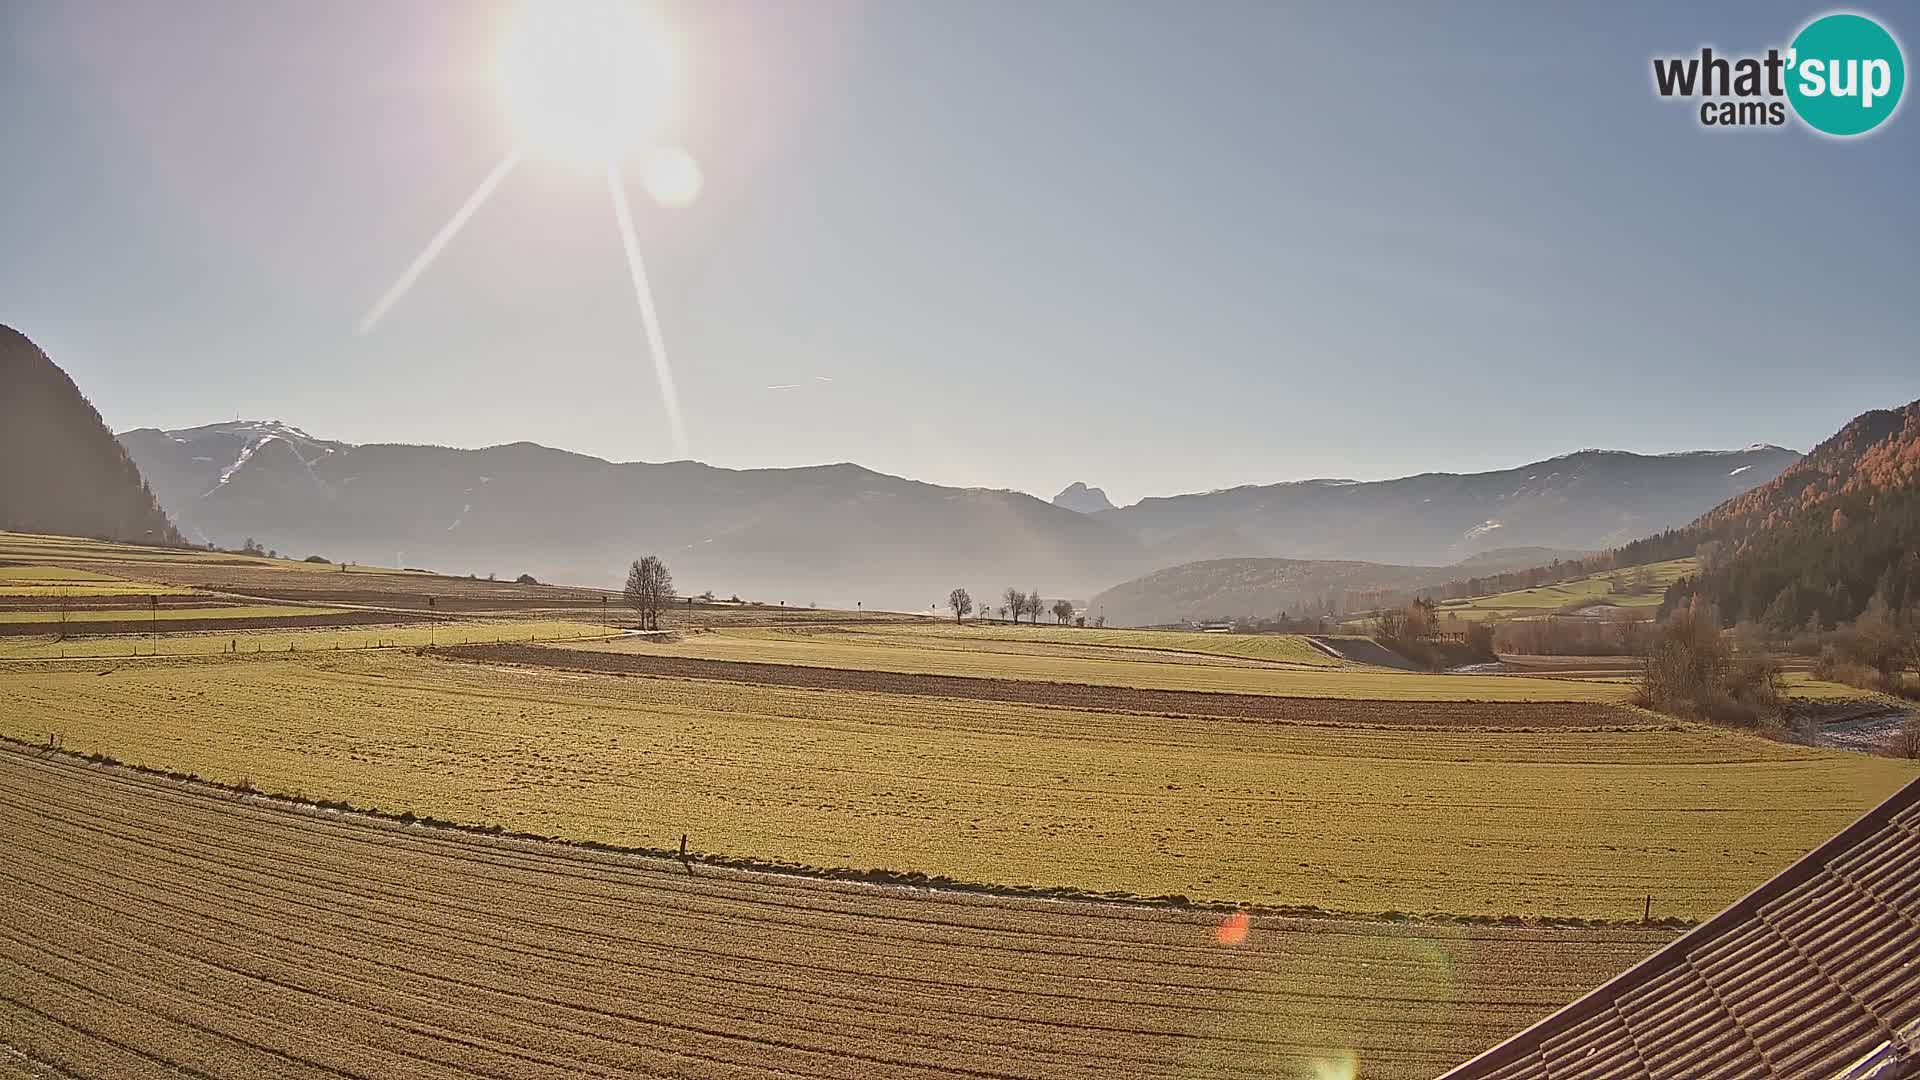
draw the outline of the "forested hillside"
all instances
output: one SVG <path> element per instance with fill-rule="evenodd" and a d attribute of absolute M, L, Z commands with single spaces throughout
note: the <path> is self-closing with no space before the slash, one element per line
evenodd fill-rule
<path fill-rule="evenodd" d="M 13 328 L 0 325 L 0 529 L 84 536 L 147 543 L 179 543 L 179 537 L 143 481 L 140 472 L 69 376 L 31 341 Z"/>
<path fill-rule="evenodd" d="M 1687 528 L 1629 546 L 1623 553 L 1658 555 L 1669 549 L 1701 550 L 1704 556 L 1701 578 L 1677 583 L 1669 592 L 1666 608 L 1696 594 L 1714 603 L 1724 621 L 1760 620 L 1778 629 L 1795 629 L 1815 621 L 1828 626 L 1854 618 L 1874 603 L 1895 611 L 1920 604 L 1920 400 L 1898 410 L 1876 410 L 1857 418 L 1774 480 L 1715 509 Z"/>

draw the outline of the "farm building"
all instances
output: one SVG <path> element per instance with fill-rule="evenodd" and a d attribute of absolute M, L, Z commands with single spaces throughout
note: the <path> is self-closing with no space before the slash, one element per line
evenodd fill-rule
<path fill-rule="evenodd" d="M 1564 1077 L 1803 1077 L 1836 1080 L 1895 1080 L 1920 1076 L 1920 780 L 1915 780 L 1849 827 L 1718 915 L 1586 996 L 1446 1074 L 1441 1080 L 1541 1080 Z"/>

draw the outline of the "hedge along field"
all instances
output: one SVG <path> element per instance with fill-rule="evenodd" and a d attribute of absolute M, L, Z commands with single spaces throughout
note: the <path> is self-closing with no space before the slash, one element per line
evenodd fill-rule
<path fill-rule="evenodd" d="M 1134 715 L 890 695 L 485 667 L 406 654 L 13 665 L 0 676 L 0 733 L 38 744 L 54 734 L 66 748 L 258 787 L 546 835 L 670 848 L 684 831 L 697 851 L 821 866 L 920 871 L 969 881 L 1375 911 L 1637 918 L 1649 892 L 1659 916 L 1705 917 L 1819 842 L 1916 773 L 1913 764 L 1803 749 L 1710 729 L 1602 731 L 1384 730 Z M 1304 702 L 1323 716 L 1343 708 L 1364 723 L 1366 703 Z"/>
<path fill-rule="evenodd" d="M 1074 651 L 1052 654 L 1003 650 L 993 643 L 956 641 L 934 648 L 917 635 L 821 628 L 808 631 L 730 630 L 690 634 L 677 641 L 623 637 L 582 647 L 632 653 L 868 670 L 1213 692 L 1392 700 L 1625 702 L 1632 696 L 1631 686 L 1597 681 L 1467 674 L 1420 674 L 1365 667 L 1296 667 L 1226 658 L 1194 658 L 1172 653 L 1152 655 L 1131 647 L 1112 648 L 1103 656 L 1087 655 L 1088 646 L 1042 646 Z"/>

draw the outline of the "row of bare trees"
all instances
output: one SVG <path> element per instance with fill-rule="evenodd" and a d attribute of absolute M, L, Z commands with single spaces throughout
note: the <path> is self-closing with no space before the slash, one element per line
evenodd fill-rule
<path fill-rule="evenodd" d="M 1064 599 L 1056 600 L 1049 608 L 1037 590 L 1024 592 L 1009 586 L 1002 595 L 1003 604 L 999 607 L 999 616 L 1004 619 L 1011 617 L 1016 622 L 1025 614 L 1035 625 L 1042 612 L 1051 612 L 1058 624 L 1065 625 L 1074 618 L 1074 609 L 1072 602 Z M 950 593 L 948 605 L 957 623 L 976 609 L 973 599 L 966 588 L 956 588 Z M 979 609 L 983 618 L 991 615 L 991 609 L 983 606 Z"/>

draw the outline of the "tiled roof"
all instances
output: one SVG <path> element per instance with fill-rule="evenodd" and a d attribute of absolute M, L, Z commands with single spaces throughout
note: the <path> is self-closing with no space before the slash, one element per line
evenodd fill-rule
<path fill-rule="evenodd" d="M 1601 987 L 1447 1074 L 1441 1080 L 1607 1080 L 1631 1078 L 1843 1077 L 1878 1080 L 1920 1076 L 1920 780 L 1915 780 L 1820 847 L 1725 910 Z"/>

